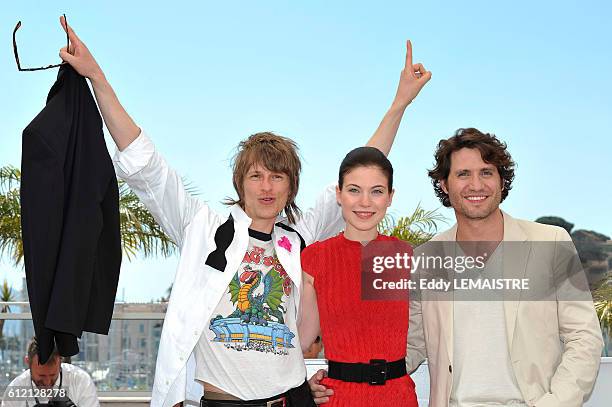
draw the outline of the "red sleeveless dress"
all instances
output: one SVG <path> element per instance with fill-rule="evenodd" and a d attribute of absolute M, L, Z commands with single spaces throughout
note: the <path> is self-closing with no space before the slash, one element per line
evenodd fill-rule
<path fill-rule="evenodd" d="M 326 358 L 337 362 L 360 363 L 369 363 L 370 359 L 384 359 L 390 362 L 405 358 L 409 314 L 407 301 L 361 301 L 361 243 L 348 240 L 341 234 L 335 237 L 308 246 L 302 253 L 302 269 L 313 277 L 319 311 L 321 332 Z M 400 378 L 389 380 L 383 385 L 371 385 L 367 383 L 356 383 L 327 378 L 323 380 L 322 384 L 334 390 L 334 394 L 325 406 L 375 407 L 380 406 L 418 406 L 414 381 L 407 375 Z M 377 241 L 397 239 L 379 234 Z"/>

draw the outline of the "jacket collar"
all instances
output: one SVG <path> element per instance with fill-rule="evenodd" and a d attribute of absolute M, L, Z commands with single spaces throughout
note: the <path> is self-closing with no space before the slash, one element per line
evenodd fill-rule
<path fill-rule="evenodd" d="M 237 223 L 241 224 L 246 223 L 248 228 L 252 222 L 252 220 L 246 213 L 238 204 L 234 204 L 230 209 L 230 213 L 236 223 Z"/>
<path fill-rule="evenodd" d="M 240 205 L 235 204 L 230 207 L 230 213 L 236 223 L 240 223 L 241 224 L 246 223 L 248 228 L 252 222 L 252 218 L 249 217 Z M 279 214 L 276 219 L 275 226 L 277 226 L 280 224 L 287 224 L 287 218 Z M 295 231 L 292 228 L 291 231 Z M 275 227 L 273 227 L 274 232 Z"/>
<path fill-rule="evenodd" d="M 503 210 L 502 212 L 504 220 L 504 230 L 503 241 L 526 241 L 528 237 L 522 228 L 517 220 L 505 212 Z"/>

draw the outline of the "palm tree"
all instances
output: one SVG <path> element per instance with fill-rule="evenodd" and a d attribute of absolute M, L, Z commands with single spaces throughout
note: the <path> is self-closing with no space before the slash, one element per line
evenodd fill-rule
<path fill-rule="evenodd" d="M 147 258 L 158 254 L 167 257 L 173 254 L 176 246 L 162 230 L 151 214 L 122 180 L 118 181 L 119 189 L 120 230 L 121 234 L 122 251 L 129 261 L 139 252 Z M 23 265 L 24 254 L 21 233 L 20 199 L 19 188 L 21 177 L 21 171 L 11 165 L 0 168 L 0 257 L 8 255 L 15 266 Z M 0 289 L 0 301 L 5 302 L 15 301 L 12 289 L 5 280 Z M 4 343 L 3 332 L 4 320 L 0 320 L 0 342 Z M 5 313 L 10 311 L 9 305 L 5 305 L 0 308 L 0 312 Z"/>
<path fill-rule="evenodd" d="M 593 300 L 602 331 L 610 338 L 612 338 L 612 278 L 609 278 L 593 291 Z M 604 355 L 607 356 L 607 348 L 604 348 Z"/>
<path fill-rule="evenodd" d="M 8 283 L 6 278 L 0 288 L 0 302 L 11 302 L 15 301 L 15 297 L 13 295 L 13 291 L 12 287 Z M 5 319 L 0 319 L 0 341 L 4 342 L 3 339 L 3 330 L 5 322 Z M 0 307 L 0 313 L 6 313 L 10 312 L 10 306 L 5 304 Z"/>
<path fill-rule="evenodd" d="M 20 176 L 19 170 L 13 167 L 8 166 L 0 168 L 0 257 L 7 251 L 11 253 L 12 259 L 17 265 L 23 257 L 23 247 L 21 239 L 19 196 L 18 188 L 14 186 L 19 184 Z M 0 289 L 0 302 L 11 302 L 15 301 L 12 288 L 5 279 Z M 0 319 L 0 342 L 5 345 L 3 330 L 5 323 L 5 319 Z M 10 308 L 7 304 L 0 307 L 0 313 L 6 313 L 10 312 Z M 8 190 L 4 191 L 5 186 Z"/>
<path fill-rule="evenodd" d="M 436 234 L 439 223 L 446 223 L 446 218 L 435 209 L 429 211 L 422 208 L 420 202 L 411 215 L 400 218 L 396 220 L 388 214 L 378 226 L 379 232 L 382 234 L 396 237 L 409 243 L 414 246 L 420 245 L 428 241 Z"/>
<path fill-rule="evenodd" d="M 176 246 L 162 230 L 160 226 L 134 193 L 121 179 L 119 183 L 119 197 L 120 227 L 123 252 L 129 261 L 139 252 L 147 258 L 158 254 L 167 257 L 174 253 Z M 8 254 L 16 267 L 23 262 L 23 243 L 21 237 L 21 227 L 19 195 L 19 187 L 21 176 L 20 170 L 10 165 L 0 168 L 0 256 Z"/>
<path fill-rule="evenodd" d="M 145 207 L 133 191 L 128 186 L 124 181 L 119 180 L 119 199 L 120 225 L 122 246 L 123 252 L 130 261 L 139 251 L 146 257 L 152 257 L 160 254 L 164 257 L 168 257 L 174 253 L 176 249 L 176 245 L 163 231 L 152 215 Z"/>
<path fill-rule="evenodd" d="M 599 318 L 602 329 L 606 330 L 611 337 L 612 335 L 612 286 L 603 286 L 593 292 L 593 299 L 595 303 L 595 307 Z"/>
<path fill-rule="evenodd" d="M 0 167 L 0 257 L 8 252 L 16 266 L 22 261 L 23 255 L 23 247 L 21 237 L 21 229 L 19 191 L 19 183 L 21 175 L 19 170 L 11 166 Z"/>

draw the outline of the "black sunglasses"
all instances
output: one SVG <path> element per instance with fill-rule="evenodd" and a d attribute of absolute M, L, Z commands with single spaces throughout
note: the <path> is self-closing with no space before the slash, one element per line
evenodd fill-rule
<path fill-rule="evenodd" d="M 18 21 L 14 29 L 13 34 L 13 46 L 14 54 L 17 65 L 19 71 L 33 71 L 44 70 L 52 68 L 58 67 L 65 64 L 67 62 L 63 62 L 59 64 L 49 65 L 45 67 L 31 68 L 22 68 L 19 59 L 16 38 L 16 34 L 17 30 L 21 27 L 21 21 Z M 66 32 L 67 45 L 67 49 L 69 49 L 69 39 L 68 32 Z M 68 25 L 67 20 L 65 14 L 63 15 L 66 26 Z"/>

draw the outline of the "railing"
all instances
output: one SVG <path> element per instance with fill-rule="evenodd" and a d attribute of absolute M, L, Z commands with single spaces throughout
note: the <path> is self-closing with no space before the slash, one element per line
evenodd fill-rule
<path fill-rule="evenodd" d="M 116 303 L 110 330 L 108 336 L 84 333 L 79 345 L 80 354 L 72 358 L 72 363 L 84 369 L 92 376 L 102 398 L 124 397 L 129 396 L 148 397 L 153 384 L 154 370 L 158 345 L 167 303 L 138 304 Z M 28 341 L 34 334 L 28 302 L 0 302 L 0 307 L 7 305 L 17 312 L 0 313 L 0 320 L 5 320 L 4 337 L 0 342 L 0 389 L 4 388 L 9 382 L 25 368 L 23 361 Z"/>

